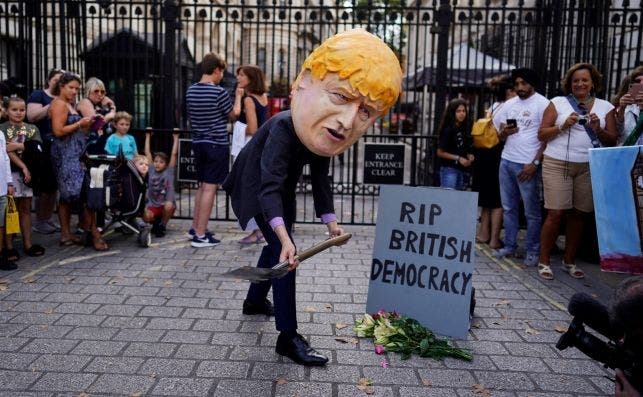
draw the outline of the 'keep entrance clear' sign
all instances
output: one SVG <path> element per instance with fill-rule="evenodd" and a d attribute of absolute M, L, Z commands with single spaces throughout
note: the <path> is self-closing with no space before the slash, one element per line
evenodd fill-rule
<path fill-rule="evenodd" d="M 461 338 L 466 337 L 469 327 L 469 312 L 475 255 L 475 236 L 477 201 L 477 193 L 424 187 L 381 186 L 376 231 L 367 302 L 367 313 L 374 313 L 381 309 L 400 313 L 416 319 L 438 334 Z"/>
<path fill-rule="evenodd" d="M 179 159 L 177 179 L 180 182 L 191 182 L 196 183 L 196 174 L 194 154 L 192 151 L 192 139 L 179 139 L 179 154 L 178 159 Z"/>

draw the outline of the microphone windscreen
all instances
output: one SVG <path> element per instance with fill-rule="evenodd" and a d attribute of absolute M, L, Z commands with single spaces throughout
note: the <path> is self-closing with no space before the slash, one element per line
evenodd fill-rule
<path fill-rule="evenodd" d="M 619 336 L 612 330 L 609 312 L 607 307 L 586 293 L 576 293 L 571 298 L 568 305 L 568 311 L 572 316 L 580 318 L 582 322 L 603 335 L 611 339 L 617 338 Z"/>

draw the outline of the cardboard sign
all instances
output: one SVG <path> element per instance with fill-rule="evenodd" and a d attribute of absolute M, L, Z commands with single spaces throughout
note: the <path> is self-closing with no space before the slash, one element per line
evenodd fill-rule
<path fill-rule="evenodd" d="M 189 182 L 196 183 L 196 174 L 194 154 L 192 151 L 192 143 L 191 139 L 179 139 L 178 169 L 177 178 L 178 182 Z"/>
<path fill-rule="evenodd" d="M 590 149 L 590 170 L 594 203 L 601 269 L 605 271 L 620 272 L 643 274 L 643 146 L 629 146 L 609 148 Z"/>
<path fill-rule="evenodd" d="M 374 313 L 381 309 L 400 313 L 415 319 L 438 334 L 465 339 L 469 329 L 469 312 L 475 255 L 475 235 L 477 208 L 477 193 L 426 187 L 382 186 L 380 190 L 379 206 L 367 302 L 367 313 Z"/>
<path fill-rule="evenodd" d="M 369 184 L 403 184 L 404 180 L 404 156 L 405 144 L 390 144 L 368 143 L 364 145 L 364 183 Z"/>

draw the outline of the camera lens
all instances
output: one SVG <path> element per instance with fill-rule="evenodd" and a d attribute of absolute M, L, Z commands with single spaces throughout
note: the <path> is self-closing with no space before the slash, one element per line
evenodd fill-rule
<path fill-rule="evenodd" d="M 578 124 L 581 125 L 585 125 L 587 123 L 587 119 L 583 117 L 584 118 L 579 118 L 578 120 Z"/>

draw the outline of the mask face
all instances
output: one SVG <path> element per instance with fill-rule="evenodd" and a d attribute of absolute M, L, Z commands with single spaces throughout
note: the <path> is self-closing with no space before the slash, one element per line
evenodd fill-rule
<path fill-rule="evenodd" d="M 342 153 L 356 142 L 381 114 L 377 109 L 383 108 L 382 104 L 371 100 L 352 88 L 347 80 L 341 80 L 336 73 L 328 73 L 323 80 L 316 79 L 307 71 L 293 91 L 292 106 L 292 117 L 297 136 L 304 145 L 312 152 L 318 155 L 328 157 Z"/>

